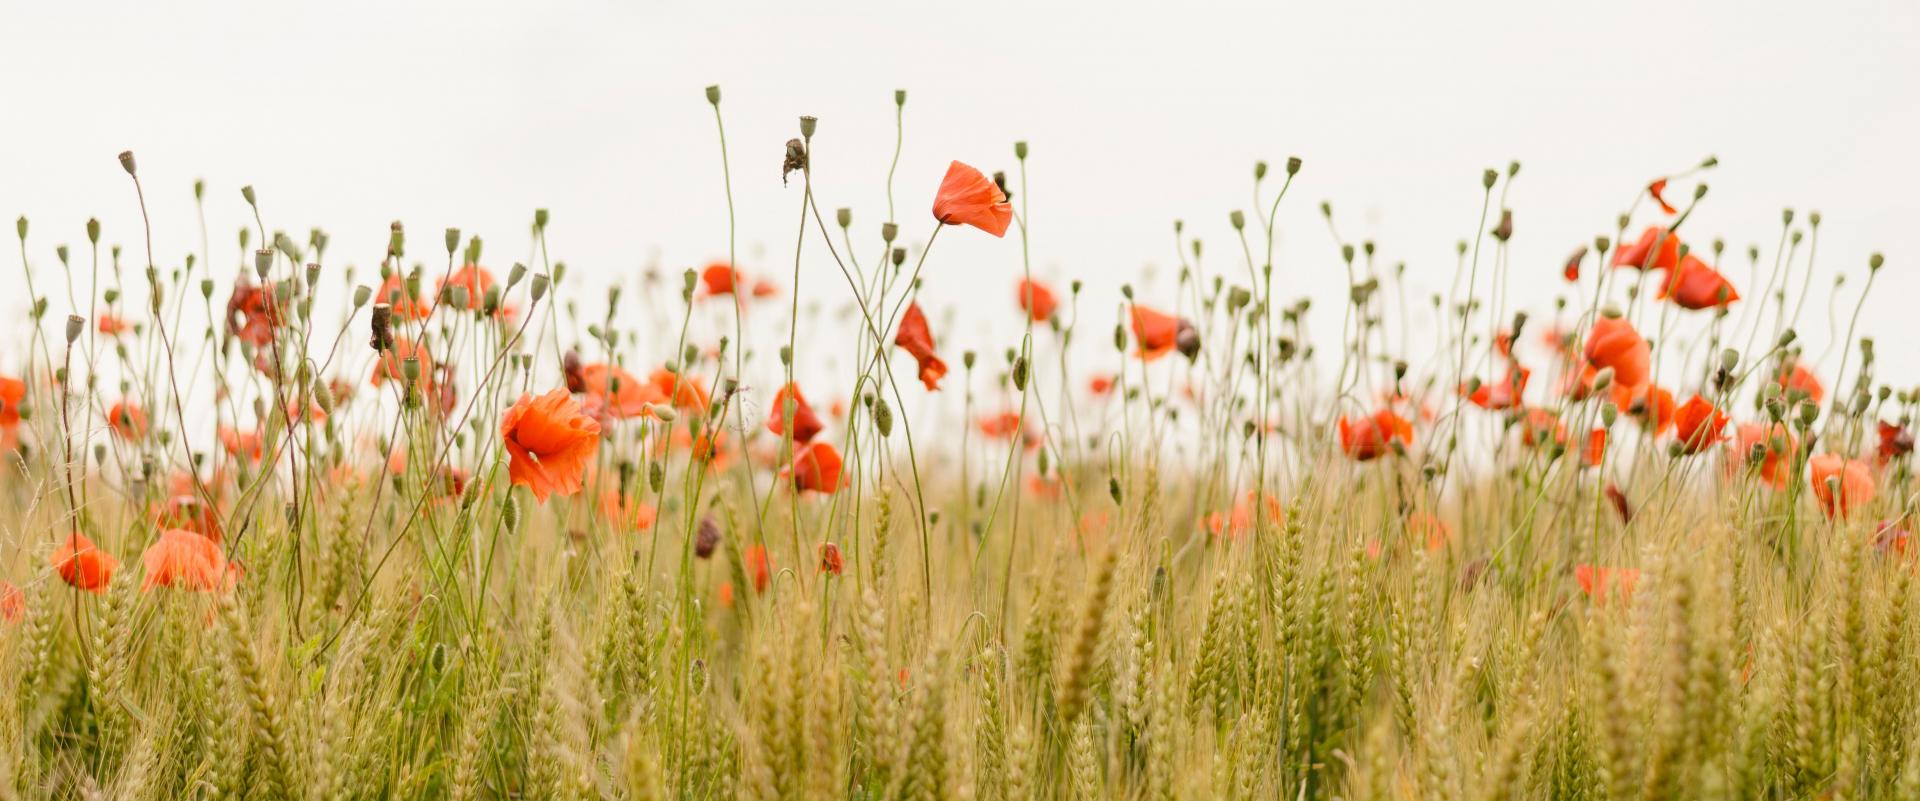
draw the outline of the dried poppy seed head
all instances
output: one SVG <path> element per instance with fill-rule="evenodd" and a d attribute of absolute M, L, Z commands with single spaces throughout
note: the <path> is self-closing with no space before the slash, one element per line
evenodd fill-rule
<path fill-rule="evenodd" d="M 799 119 L 799 127 L 802 137 L 809 139 L 813 136 L 817 125 L 817 118 L 812 116 L 801 116 Z"/>
<path fill-rule="evenodd" d="M 65 332 L 67 344 L 71 344 L 76 341 L 85 326 L 85 319 L 77 315 L 68 315 Z"/>

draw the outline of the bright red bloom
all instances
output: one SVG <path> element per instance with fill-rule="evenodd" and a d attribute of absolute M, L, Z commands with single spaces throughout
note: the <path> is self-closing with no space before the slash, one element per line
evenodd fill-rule
<path fill-rule="evenodd" d="M 1142 360 L 1151 362 L 1173 351 L 1176 347 L 1180 322 L 1178 318 L 1135 303 L 1130 309 L 1133 334 L 1139 344 L 1139 355 Z"/>
<path fill-rule="evenodd" d="M 650 374 L 650 381 L 657 393 L 658 402 L 666 402 L 671 398 L 671 405 L 677 408 L 705 413 L 711 401 L 706 391 L 694 377 L 682 377 L 678 374 L 661 367 Z"/>
<path fill-rule="evenodd" d="M 1583 591 L 1597 604 L 1605 605 L 1610 586 L 1617 591 L 1617 597 L 1624 601 L 1633 594 L 1640 575 L 1640 570 L 1631 568 L 1594 567 L 1590 565 L 1583 564 L 1575 566 L 1574 573 L 1576 580 Z"/>
<path fill-rule="evenodd" d="M 1352 459 L 1363 462 L 1396 452 L 1395 441 L 1399 441 L 1401 450 L 1413 442 L 1413 428 L 1411 423 L 1388 409 L 1382 409 L 1370 416 L 1352 419 L 1342 414 L 1336 422 L 1338 437 L 1342 451 Z"/>
<path fill-rule="evenodd" d="M 831 444 L 823 441 L 809 444 L 796 453 L 791 466 L 781 471 L 781 478 L 791 478 L 796 491 L 815 491 L 830 494 L 835 493 L 840 487 L 843 463 L 841 457 Z"/>
<path fill-rule="evenodd" d="M 642 502 L 621 491 L 620 487 L 608 485 L 601 493 L 599 500 L 599 512 L 620 531 L 642 531 L 651 529 L 657 521 L 657 510 L 653 505 Z"/>
<path fill-rule="evenodd" d="M 713 296 L 734 293 L 740 275 L 728 264 L 721 262 L 715 262 L 708 265 L 701 273 L 701 279 L 704 285 L 706 295 Z"/>
<path fill-rule="evenodd" d="M 1688 454 L 1701 454 L 1726 439 L 1724 430 L 1730 417 L 1697 393 L 1674 411 L 1673 422 L 1681 452 Z"/>
<path fill-rule="evenodd" d="M 1792 361 L 1777 374 L 1776 381 L 1784 390 L 1791 391 L 1798 390 L 1804 393 L 1809 401 L 1817 406 L 1824 399 L 1824 386 L 1813 372 L 1797 361 Z"/>
<path fill-rule="evenodd" d="M 156 587 L 172 587 L 200 592 L 211 592 L 219 587 L 227 571 L 226 561 L 217 543 L 195 532 L 177 529 L 168 529 L 161 532 L 159 539 L 144 552 L 142 558 L 146 574 L 141 591 L 146 592 Z"/>
<path fill-rule="evenodd" d="M 975 168 L 953 160 L 937 192 L 932 211 L 933 215 L 942 224 L 971 225 L 997 237 L 1002 237 L 1012 221 L 1013 210 L 1004 193 L 992 180 Z"/>
<path fill-rule="evenodd" d="M 1471 403 L 1484 409 L 1499 410 L 1514 408 L 1520 405 L 1522 396 L 1531 375 L 1531 370 L 1515 365 L 1510 366 L 1506 376 L 1496 383 L 1483 383 L 1469 393 L 1464 385 L 1460 390 Z"/>
<path fill-rule="evenodd" d="M 1621 247 L 1616 251 L 1611 263 L 1612 267 L 1627 267 L 1644 270 L 1651 269 L 1671 269 L 1679 265 L 1681 241 L 1678 236 L 1662 227 L 1648 227 L 1634 245 Z"/>
<path fill-rule="evenodd" d="M 70 534 L 59 548 L 50 557 L 50 563 L 65 582 L 78 589 L 100 594 L 104 592 L 119 564 L 117 559 L 96 547 L 94 543 L 82 533 L 75 531 Z"/>
<path fill-rule="evenodd" d="M 1743 423 L 1737 426 L 1733 452 L 1729 454 L 1728 463 L 1730 469 L 1739 464 L 1747 464 L 1757 446 L 1763 451 L 1759 465 L 1759 476 L 1776 489 L 1784 489 L 1790 477 L 1789 472 L 1797 451 L 1797 440 L 1785 424 L 1777 423 L 1770 428 L 1758 423 Z"/>
<path fill-rule="evenodd" d="M 1671 298 L 1676 305 L 1692 310 L 1723 307 L 1740 299 L 1740 295 L 1725 276 L 1690 253 L 1681 259 L 1678 267 L 1668 273 L 1657 294 L 1657 298 L 1666 299 Z"/>
<path fill-rule="evenodd" d="M 97 331 L 101 334 L 111 337 L 115 337 L 131 329 L 131 325 L 109 311 L 101 311 L 96 316 Z"/>
<path fill-rule="evenodd" d="M 1673 426 L 1676 408 L 1672 393 L 1664 388 L 1651 384 L 1641 387 L 1630 387 L 1616 383 L 1611 389 L 1612 399 L 1617 408 L 1634 416 L 1656 436 L 1664 433 Z"/>
<path fill-rule="evenodd" d="M 577 373 L 581 390 L 591 398 L 596 398 L 611 415 L 618 418 L 631 418 L 650 414 L 649 404 L 656 399 L 654 386 L 643 382 L 619 367 L 602 363 L 593 363 L 581 367 Z"/>
<path fill-rule="evenodd" d="M 1667 201 L 1663 196 L 1664 191 L 1668 183 L 1668 179 L 1663 177 L 1650 183 L 1647 188 L 1647 192 L 1666 214 L 1671 215 L 1677 214 L 1678 210 Z"/>
<path fill-rule="evenodd" d="M 756 544 L 747 547 L 743 553 L 743 560 L 756 592 L 764 592 L 770 583 L 771 577 L 770 563 L 767 550 L 764 545 Z"/>
<path fill-rule="evenodd" d="M 406 280 L 402 275 L 396 272 L 387 276 L 374 295 L 374 303 L 384 303 L 389 305 L 393 319 L 406 321 L 422 319 L 429 314 L 431 306 L 416 295 L 408 292 Z"/>
<path fill-rule="evenodd" d="M 258 430 L 242 431 L 229 425 L 220 425 L 217 429 L 218 436 L 224 448 L 229 455 L 251 462 L 257 462 L 262 458 L 263 444 Z"/>
<path fill-rule="evenodd" d="M 1603 316 L 1596 320 L 1588 337 L 1585 350 L 1585 358 L 1596 369 L 1613 368 L 1615 382 L 1631 387 L 1638 387 L 1648 381 L 1651 362 L 1650 347 L 1629 322 L 1622 318 Z"/>
<path fill-rule="evenodd" d="M 1585 445 L 1581 452 L 1583 465 L 1589 467 L 1598 467 L 1604 459 L 1608 438 L 1608 430 L 1604 428 L 1594 428 L 1588 434 Z"/>
<path fill-rule="evenodd" d="M 1877 484 L 1868 465 L 1863 461 L 1849 459 L 1833 454 L 1820 454 L 1812 457 L 1809 462 L 1812 489 L 1822 508 L 1830 518 L 1838 512 L 1843 518 L 1873 500 L 1877 492 Z"/>
<path fill-rule="evenodd" d="M 268 288 L 249 283 L 243 278 L 233 288 L 228 301 L 226 313 L 226 325 L 228 333 L 258 348 L 265 348 L 271 344 L 275 330 L 282 325 L 281 316 Z"/>
<path fill-rule="evenodd" d="M 597 450 L 601 428 L 598 423 L 583 413 L 579 404 L 563 389 L 557 389 L 537 398 L 525 394 L 501 417 L 500 432 L 510 457 L 509 474 L 512 483 L 528 486 L 538 501 L 543 502 L 552 494 L 571 496 L 580 490 L 585 470 Z"/>
<path fill-rule="evenodd" d="M 918 364 L 918 377 L 929 391 L 937 391 L 939 381 L 949 371 L 946 365 L 935 353 L 935 346 L 925 316 L 915 301 L 909 306 L 902 318 L 894 343 L 913 356 Z"/>
<path fill-rule="evenodd" d="M 143 438 L 148 429 L 148 418 L 139 405 L 130 401 L 122 400 L 110 407 L 107 413 L 108 426 L 115 436 L 126 441 L 137 441 Z"/>
<path fill-rule="evenodd" d="M 0 581 L 0 621 L 11 624 L 17 624 L 25 618 L 26 607 L 24 594 L 18 587 L 9 582 Z"/>
<path fill-rule="evenodd" d="M 766 425 L 772 434 L 784 436 L 787 398 L 791 397 L 793 401 L 793 441 L 802 444 L 810 443 L 824 427 L 817 415 L 811 408 L 796 385 L 789 384 L 776 393 Z"/>
<path fill-rule="evenodd" d="M 1250 489 L 1241 500 L 1235 501 L 1229 516 L 1218 512 L 1211 513 L 1207 519 L 1207 526 L 1211 534 L 1217 537 L 1224 535 L 1237 539 L 1253 531 L 1255 523 L 1255 499 L 1258 493 Z M 1261 512 L 1260 522 L 1277 525 L 1285 521 L 1284 511 L 1278 498 L 1271 495 L 1264 495 L 1264 508 Z"/>
<path fill-rule="evenodd" d="M 821 542 L 817 547 L 817 552 L 821 572 L 835 576 L 842 575 L 844 570 L 844 560 L 840 548 L 833 542 Z"/>
<path fill-rule="evenodd" d="M 1028 314 L 1034 323 L 1044 323 L 1050 320 L 1057 307 L 1057 300 L 1053 292 L 1043 284 L 1026 279 L 1022 279 L 1017 286 L 1017 300 L 1020 308 Z"/>
<path fill-rule="evenodd" d="M 456 304 L 456 308 L 467 309 L 481 308 L 487 293 L 493 288 L 495 281 L 489 270 L 476 264 L 468 263 L 453 272 L 451 276 L 440 279 L 438 286 L 442 291 L 450 287 L 464 287 L 468 293 L 465 305 Z"/>
<path fill-rule="evenodd" d="M 1877 420 L 1878 444 L 1876 448 L 1876 457 L 1882 464 L 1913 452 L 1915 441 L 1913 433 L 1902 425 L 1897 425 Z"/>
<path fill-rule="evenodd" d="M 17 444 L 18 437 L 17 430 L 21 420 L 21 408 L 27 391 L 24 382 L 15 378 L 0 376 L 0 451 L 12 451 Z"/>
<path fill-rule="evenodd" d="M 149 519 L 157 528 L 189 530 L 206 537 L 217 544 L 223 537 L 216 510 L 191 494 L 176 494 L 170 496 L 163 502 L 149 506 Z"/>

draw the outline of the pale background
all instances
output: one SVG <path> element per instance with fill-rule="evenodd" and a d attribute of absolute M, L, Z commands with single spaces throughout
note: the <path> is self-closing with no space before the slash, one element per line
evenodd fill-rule
<path fill-rule="evenodd" d="M 1814 353 L 1828 345 L 1827 291 L 1841 269 L 1857 291 L 1870 250 L 1889 257 L 1862 327 L 1883 341 L 1884 380 L 1920 381 L 1920 357 L 1909 348 L 1920 258 L 1912 240 L 1920 211 L 1920 4 L 1671 1 L 1618 3 L 686 3 L 12 3 L 0 16 L 0 214 L 32 218 L 31 259 L 44 277 L 61 241 L 84 257 L 84 220 L 97 215 L 138 267 L 137 208 L 115 153 L 136 150 L 154 211 L 156 249 L 169 266 L 199 247 L 189 185 L 207 179 L 216 266 L 230 274 L 244 182 L 258 186 L 270 228 L 331 231 L 330 262 L 374 266 L 393 218 L 408 222 L 415 254 L 436 252 L 444 226 L 485 234 L 497 269 L 525 257 L 531 209 L 552 209 L 554 255 L 569 262 L 584 307 L 600 304 L 585 285 L 630 279 L 650 263 L 674 272 L 726 255 L 726 225 L 713 120 L 701 88 L 724 86 L 744 267 L 788 279 L 799 191 L 777 180 L 781 148 L 802 113 L 821 118 L 814 156 L 823 208 L 853 206 L 857 242 L 874 243 L 893 138 L 893 89 L 907 88 L 906 146 L 894 192 L 906 238 L 925 238 L 931 193 L 948 159 L 1011 170 L 1011 141 L 1031 141 L 1033 257 L 1041 275 L 1088 280 L 1090 340 L 1103 341 L 1120 283 L 1158 266 L 1153 292 L 1170 296 L 1173 218 L 1208 240 L 1210 271 L 1240 275 L 1226 212 L 1250 206 L 1250 164 L 1301 155 L 1307 164 L 1281 214 L 1279 294 L 1316 297 L 1315 329 L 1334 336 L 1344 276 L 1316 204 L 1331 199 L 1344 236 L 1377 239 L 1385 262 L 1406 261 L 1416 286 L 1444 287 L 1456 240 L 1473 236 L 1482 168 L 1524 162 L 1514 191 L 1513 297 L 1544 310 L 1571 247 L 1605 232 L 1646 180 L 1717 154 L 1712 194 L 1689 227 L 1692 237 L 1774 247 L 1782 207 L 1824 212 L 1819 268 L 1803 329 Z M 925 280 L 944 352 L 1011 345 L 1018 242 L 958 230 L 941 236 Z M 804 298 L 839 304 L 846 290 L 812 239 Z M 12 316 L 26 305 L 17 255 L 0 258 L 0 306 Z M 17 321 L 0 369 L 19 369 Z M 1726 270 L 1752 296 L 1744 256 Z"/>

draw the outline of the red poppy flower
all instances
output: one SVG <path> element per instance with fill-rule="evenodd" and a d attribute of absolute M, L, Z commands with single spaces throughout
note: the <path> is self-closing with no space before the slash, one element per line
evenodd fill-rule
<path fill-rule="evenodd" d="M 76 531 L 70 533 L 61 546 L 50 557 L 50 563 L 65 582 L 80 590 L 103 594 L 119 564 L 117 559 L 97 548 L 93 542 L 82 533 Z"/>
<path fill-rule="evenodd" d="M 642 531 L 651 529 L 657 521 L 657 511 L 655 507 L 623 493 L 619 487 L 609 485 L 601 492 L 599 500 L 599 511 L 616 529 L 624 531 Z"/>
<path fill-rule="evenodd" d="M 1663 177 L 1650 183 L 1647 189 L 1648 194 L 1660 207 L 1665 214 L 1672 215 L 1679 213 L 1677 209 L 1664 199 L 1663 193 L 1668 183 L 1668 179 Z"/>
<path fill-rule="evenodd" d="M 1725 439 L 1724 429 L 1730 417 L 1696 393 L 1674 411 L 1673 422 L 1681 451 L 1688 454 L 1701 454 Z"/>
<path fill-rule="evenodd" d="M 753 298 L 770 298 L 776 296 L 779 291 L 778 285 L 771 281 L 763 278 L 764 279 L 754 279 L 750 292 Z"/>
<path fill-rule="evenodd" d="M 1583 591 L 1597 604 L 1605 605 L 1610 587 L 1615 590 L 1619 599 L 1624 601 L 1632 595 L 1640 576 L 1640 571 L 1632 568 L 1594 567 L 1590 565 L 1583 564 L 1574 566 L 1574 574 L 1577 582 Z"/>
<path fill-rule="evenodd" d="M 20 414 L 26 393 L 26 384 L 18 378 L 0 376 L 0 426 L 11 427 L 17 426 L 21 420 Z"/>
<path fill-rule="evenodd" d="M 992 180 L 975 168 L 953 160 L 937 192 L 932 211 L 933 215 L 942 224 L 971 225 L 997 237 L 1003 237 L 1011 221 L 1013 210 L 1004 193 Z"/>
<path fill-rule="evenodd" d="M 1586 342 L 1585 359 L 1596 369 L 1612 368 L 1614 373 L 1613 381 L 1630 387 L 1638 387 L 1648 380 L 1651 361 L 1650 347 L 1629 322 L 1622 318 L 1601 316 L 1595 322 Z"/>
<path fill-rule="evenodd" d="M 579 368 L 577 376 L 581 391 L 598 400 L 613 417 L 630 418 L 650 414 L 649 405 L 656 397 L 653 385 L 643 382 L 619 367 L 602 363 L 592 363 Z"/>
<path fill-rule="evenodd" d="M 1896 521 L 1880 521 L 1877 527 L 1877 532 L 1873 540 L 1873 546 L 1883 554 L 1902 557 L 1909 555 L 1914 549 L 1913 537 L 1909 531 L 1899 527 Z M 0 597 L 0 612 L 4 612 L 4 597 Z"/>
<path fill-rule="evenodd" d="M 1737 428 L 1728 464 L 1730 471 L 1736 465 L 1746 464 L 1757 446 L 1763 450 L 1758 472 L 1761 478 L 1776 489 L 1784 489 L 1790 477 L 1789 472 L 1797 451 L 1797 440 L 1785 424 L 1777 423 L 1770 428 L 1758 423 L 1741 423 Z"/>
<path fill-rule="evenodd" d="M 552 494 L 571 496 L 581 489 L 584 472 L 599 445 L 600 425 L 582 412 L 580 406 L 564 389 L 557 389 L 537 398 L 525 394 L 501 417 L 500 432 L 510 457 L 509 473 L 512 483 L 528 486 L 538 501 L 543 502 Z"/>
<path fill-rule="evenodd" d="M 242 431 L 229 425 L 220 425 L 217 429 L 217 434 L 224 448 L 229 455 L 251 462 L 257 462 L 262 458 L 263 446 L 260 433 L 256 430 Z"/>
<path fill-rule="evenodd" d="M 714 296 L 734 293 L 739 275 L 730 265 L 722 262 L 715 262 L 708 265 L 701 273 L 701 279 L 704 285 L 706 296 Z"/>
<path fill-rule="evenodd" d="M 1139 344 L 1139 355 L 1142 360 L 1151 362 L 1173 351 L 1176 347 L 1180 323 L 1178 318 L 1135 303 L 1130 309 L 1133 335 Z"/>
<path fill-rule="evenodd" d="M 1510 367 L 1506 375 L 1498 382 L 1481 384 L 1469 393 L 1463 384 L 1461 391 L 1467 398 L 1469 402 L 1484 409 L 1499 410 L 1514 408 L 1520 405 L 1522 396 L 1532 371 L 1516 364 Z"/>
<path fill-rule="evenodd" d="M 1216 537 L 1224 535 L 1237 539 L 1253 531 L 1255 523 L 1255 497 L 1260 494 L 1250 489 L 1241 500 L 1235 501 L 1229 516 L 1218 512 L 1211 513 L 1206 522 L 1210 533 Z M 1264 495 L 1264 508 L 1261 512 L 1261 522 L 1277 525 L 1285 521 L 1284 511 L 1278 499 L 1271 495 Z"/>
<path fill-rule="evenodd" d="M 1016 437 L 1020 437 L 1025 448 L 1032 449 L 1039 445 L 1039 436 L 1030 430 L 1023 431 L 1021 414 L 1012 410 L 1005 410 L 997 413 L 984 414 L 977 421 L 977 427 L 983 435 L 990 439 L 1012 440 Z"/>
<path fill-rule="evenodd" d="M 1863 461 L 1849 459 L 1833 454 L 1820 454 L 1812 457 L 1809 462 L 1811 487 L 1822 508 L 1830 518 L 1837 513 L 1844 518 L 1871 501 L 1877 493 L 1877 484 L 1868 465 Z"/>
<path fill-rule="evenodd" d="M 471 309 L 480 308 L 487 294 L 496 283 L 492 275 L 486 268 L 469 262 L 453 272 L 450 276 L 440 279 L 438 286 L 441 292 L 450 287 L 462 287 L 466 289 L 467 297 L 465 304 L 455 306 L 462 309 Z"/>
<path fill-rule="evenodd" d="M 902 318 L 894 343 L 913 356 L 918 364 L 918 377 L 929 391 L 937 391 L 939 380 L 949 371 L 946 365 L 935 353 L 935 346 L 925 317 L 917 303 L 912 302 Z"/>
<path fill-rule="evenodd" d="M 1627 267 L 1644 270 L 1651 269 L 1671 269 L 1677 266 L 1680 260 L 1681 241 L 1678 236 L 1663 228 L 1655 226 L 1647 228 L 1635 244 L 1617 249 L 1611 263 L 1612 267 Z"/>
<path fill-rule="evenodd" d="M 1028 314 L 1034 323 L 1044 323 L 1050 320 L 1057 307 L 1057 300 L 1053 292 L 1046 286 L 1030 280 L 1022 279 L 1017 286 L 1017 298 L 1020 308 Z"/>
<path fill-rule="evenodd" d="M 168 529 L 161 532 L 159 539 L 144 552 L 142 558 L 146 574 L 141 588 L 144 593 L 156 587 L 171 587 L 200 592 L 210 592 L 218 588 L 227 571 L 226 562 L 218 544 L 195 532 L 178 529 Z"/>
<path fill-rule="evenodd" d="M 1352 459 L 1363 462 L 1396 452 L 1394 441 L 1399 440 L 1401 450 L 1413 443 L 1413 424 L 1388 409 L 1382 409 L 1370 416 L 1352 419 L 1342 414 L 1336 422 L 1338 437 L 1342 451 Z"/>
<path fill-rule="evenodd" d="M 403 276 L 397 272 L 387 276 L 375 294 L 374 303 L 384 303 L 389 305 L 393 319 L 406 321 L 422 319 L 430 313 L 431 305 L 408 291 L 407 284 Z"/>
<path fill-rule="evenodd" d="M 744 563 L 753 584 L 756 592 L 764 592 L 770 584 L 771 572 L 768 552 L 764 545 L 756 544 L 747 547 L 742 554 Z"/>
<path fill-rule="evenodd" d="M 1621 384 L 1615 384 L 1612 389 L 1612 399 L 1618 409 L 1635 417 L 1656 436 L 1664 433 L 1673 425 L 1676 408 L 1672 393 L 1664 388 L 1651 384 L 1641 387 L 1631 387 Z"/>
<path fill-rule="evenodd" d="M 1884 421 L 1877 421 L 1878 444 L 1876 450 L 1876 455 L 1882 464 L 1910 453 L 1914 450 L 1915 439 L 1913 433 L 1903 426 L 1888 423 Z"/>
<path fill-rule="evenodd" d="M 1792 361 L 1777 374 L 1776 381 L 1784 390 L 1791 392 L 1797 390 L 1803 392 L 1811 403 L 1817 405 L 1821 403 L 1824 397 L 1824 387 L 1813 372 L 1797 361 Z"/>
<path fill-rule="evenodd" d="M 1114 380 L 1112 376 L 1103 373 L 1090 376 L 1088 383 L 1089 392 L 1096 397 L 1106 395 L 1114 388 Z"/>
<path fill-rule="evenodd" d="M 792 465 L 782 470 L 780 475 L 784 479 L 791 479 L 796 491 L 814 491 L 829 494 L 836 493 L 840 486 L 843 463 L 841 457 L 829 442 L 812 442 L 795 454 Z"/>
<path fill-rule="evenodd" d="M 683 377 L 674 372 L 661 368 L 653 371 L 650 375 L 650 382 L 656 391 L 659 402 L 665 402 L 671 397 L 671 405 L 677 408 L 705 413 L 711 401 L 706 391 L 695 377 L 689 376 Z"/>
<path fill-rule="evenodd" d="M 433 386 L 434 361 L 427 347 L 401 336 L 395 336 L 389 349 L 382 351 L 370 379 L 371 385 L 379 387 L 387 380 L 403 381 L 405 377 L 405 364 L 408 359 L 416 359 L 419 371 L 415 383 L 423 395 L 428 394 Z"/>
<path fill-rule="evenodd" d="M 1668 273 L 1657 294 L 1657 298 L 1666 299 L 1671 298 L 1676 305 L 1691 310 L 1698 310 L 1722 307 L 1740 299 L 1740 295 L 1726 277 L 1690 253 L 1681 259 L 1678 267 Z"/>
<path fill-rule="evenodd" d="M 107 414 L 109 428 L 115 436 L 125 441 L 137 441 L 143 438 L 148 429 L 148 418 L 139 405 L 130 401 L 122 400 L 110 407 Z"/>
<path fill-rule="evenodd" d="M 97 329 L 100 334 L 111 337 L 115 337 L 130 330 L 132 326 L 109 311 L 101 311 L 96 316 Z"/>
<path fill-rule="evenodd" d="M 784 436 L 787 398 L 791 397 L 793 401 L 793 441 L 802 444 L 810 443 L 824 427 L 796 385 L 789 384 L 776 393 L 766 425 L 768 430 L 775 435 Z"/>
<path fill-rule="evenodd" d="M 215 509 L 191 494 L 173 494 L 163 502 L 149 506 L 149 519 L 156 527 L 162 529 L 182 529 L 192 531 L 203 536 L 216 543 L 222 539 L 222 532 Z"/>
<path fill-rule="evenodd" d="M 249 283 L 244 278 L 233 287 L 228 301 L 226 315 L 226 325 L 228 333 L 258 348 L 264 348 L 271 344 L 275 331 L 282 323 L 278 309 L 267 288 Z"/>
<path fill-rule="evenodd" d="M 1596 467 L 1600 465 L 1604 459 L 1608 438 L 1608 430 L 1604 428 L 1594 428 L 1588 434 L 1585 445 L 1581 452 L 1583 466 Z"/>
<path fill-rule="evenodd" d="M 1518 417 L 1518 426 L 1520 430 L 1522 443 L 1529 447 L 1538 447 L 1549 443 L 1566 444 L 1566 425 L 1553 413 L 1543 408 L 1529 407 Z"/>
<path fill-rule="evenodd" d="M 25 618 L 26 606 L 24 593 L 16 586 L 10 582 L 0 581 L 0 621 L 11 624 L 17 624 Z"/>
<path fill-rule="evenodd" d="M 838 576 L 843 574 L 844 566 L 844 560 L 840 548 L 833 542 L 820 542 L 817 547 L 817 552 L 821 572 L 829 575 Z"/>

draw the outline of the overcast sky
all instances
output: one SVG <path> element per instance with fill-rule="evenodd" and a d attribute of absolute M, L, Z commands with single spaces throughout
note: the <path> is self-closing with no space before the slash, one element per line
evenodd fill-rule
<path fill-rule="evenodd" d="M 335 2 L 293 6 L 253 2 L 11 3 L 0 14 L 0 213 L 31 217 L 33 262 L 50 270 L 55 243 L 84 244 L 83 221 L 98 215 L 112 241 L 135 244 L 138 214 L 115 153 L 136 150 L 155 216 L 155 246 L 167 264 L 198 248 L 189 185 L 207 179 L 217 265 L 233 262 L 232 232 L 246 220 L 239 185 L 258 186 L 270 228 L 331 231 L 331 261 L 374 266 L 390 220 L 401 219 L 431 248 L 448 225 L 487 236 L 495 265 L 523 258 L 531 209 L 551 208 L 554 253 L 591 282 L 629 279 L 648 263 L 675 271 L 726 255 L 727 233 L 714 124 L 701 88 L 723 86 L 745 268 L 786 275 L 791 268 L 798 189 L 781 186 L 777 162 L 802 113 L 820 118 L 813 159 L 823 207 L 853 207 L 856 242 L 872 242 L 885 210 L 895 88 L 908 89 L 905 145 L 894 193 L 906 237 L 925 238 L 931 194 L 949 159 L 1009 170 L 1013 140 L 1029 140 L 1034 262 L 1044 276 L 1087 279 L 1097 332 L 1109 325 L 1116 285 L 1158 265 L 1156 291 L 1171 295 L 1174 218 L 1208 241 L 1213 271 L 1237 271 L 1226 213 L 1250 206 L 1250 165 L 1299 155 L 1307 164 L 1281 212 L 1280 294 L 1310 294 L 1336 311 L 1344 277 L 1317 203 L 1330 199 L 1344 237 L 1376 239 L 1385 262 L 1405 261 L 1416 285 L 1441 288 L 1452 273 L 1454 243 L 1475 231 L 1482 168 L 1524 163 L 1514 190 L 1513 297 L 1545 310 L 1569 250 L 1604 232 L 1647 180 L 1717 154 L 1711 194 L 1689 226 L 1693 236 L 1774 247 L 1782 207 L 1824 212 L 1812 314 L 1823 314 L 1836 270 L 1857 290 L 1870 250 L 1889 256 L 1864 326 L 1887 342 L 1911 336 L 1920 265 L 1912 234 L 1920 215 L 1920 4 L 1775 2 L 1475 3 L 863 3 Z M 969 231 L 941 236 L 925 280 L 937 320 L 957 310 L 942 347 L 1005 346 L 1020 246 Z M 845 289 L 829 260 L 808 256 L 806 291 L 837 303 Z M 1920 354 L 1887 347 L 1888 379 L 1920 382 Z M 0 306 L 22 308 L 21 273 L 11 255 L 0 275 Z M 1803 329 L 1816 352 L 1828 342 L 1825 317 Z M 1744 256 L 1725 266 L 1749 294 Z M 1337 311 L 1318 312 L 1320 331 L 1337 332 Z"/>

